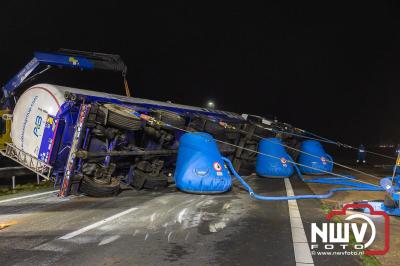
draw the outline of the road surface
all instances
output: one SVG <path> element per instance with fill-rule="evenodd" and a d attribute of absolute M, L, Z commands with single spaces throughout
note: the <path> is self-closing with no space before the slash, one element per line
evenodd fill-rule
<path fill-rule="evenodd" d="M 197 195 L 182 193 L 172 187 L 158 191 L 145 191 L 125 190 L 118 197 L 108 198 L 93 198 L 81 196 L 62 199 L 50 192 L 34 196 L 4 200 L 0 199 L 0 223 L 7 227 L 0 230 L 0 265 L 314 265 L 356 265 L 360 263 L 357 257 L 349 256 L 311 256 L 309 248 L 310 222 L 324 221 L 324 215 L 318 200 L 298 201 L 291 201 L 290 205 L 285 201 L 263 202 L 250 199 L 247 193 L 236 185 L 231 192 L 220 195 Z M 256 191 L 262 194 L 281 196 L 290 193 L 291 187 L 294 194 L 311 193 L 307 186 L 293 177 L 286 185 L 283 179 L 268 179 L 249 177 L 249 181 Z"/>

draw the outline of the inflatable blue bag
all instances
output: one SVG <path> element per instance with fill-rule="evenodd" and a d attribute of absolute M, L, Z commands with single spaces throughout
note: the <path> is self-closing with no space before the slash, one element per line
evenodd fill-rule
<path fill-rule="evenodd" d="M 191 193 L 207 194 L 208 193 L 222 193 L 228 191 L 232 185 L 231 177 L 223 162 L 222 157 L 212 136 L 206 133 L 197 132 L 195 133 L 186 133 L 180 138 L 180 142 L 178 150 L 178 156 L 176 168 L 174 176 L 177 188 L 183 191 Z"/>
<path fill-rule="evenodd" d="M 258 176 L 265 177 L 273 177 L 278 178 L 290 177 L 293 173 L 294 169 L 292 164 L 288 162 L 292 160 L 290 156 L 286 152 L 284 148 L 281 144 L 281 140 L 277 138 L 269 138 L 267 139 L 263 139 L 260 141 L 258 151 L 265 154 L 273 156 L 272 157 L 261 154 L 257 154 L 256 165 L 256 172 Z M 278 157 L 278 159 L 273 157 Z"/>

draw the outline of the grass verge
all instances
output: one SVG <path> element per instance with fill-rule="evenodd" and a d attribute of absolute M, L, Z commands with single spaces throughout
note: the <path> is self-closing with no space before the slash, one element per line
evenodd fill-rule
<path fill-rule="evenodd" d="M 16 185 L 15 189 L 13 189 L 10 187 L 9 186 L 5 187 L 0 187 L 0 196 L 10 195 L 19 193 L 26 192 L 35 191 L 47 188 L 51 188 L 53 185 L 53 183 L 49 181 L 44 181 L 38 184 L 35 183 L 21 184 Z"/>

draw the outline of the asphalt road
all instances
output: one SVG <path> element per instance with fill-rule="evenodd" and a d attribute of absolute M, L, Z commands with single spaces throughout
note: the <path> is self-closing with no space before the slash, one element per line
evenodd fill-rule
<path fill-rule="evenodd" d="M 0 223 L 11 225 L 0 231 L 0 265 L 297 265 L 313 265 L 359 265 L 358 257 L 312 256 L 312 263 L 301 263 L 301 254 L 295 254 L 293 230 L 287 201 L 262 202 L 250 199 L 247 193 L 236 186 L 232 191 L 221 195 L 197 195 L 182 193 L 171 187 L 161 191 L 140 191 L 128 190 L 113 198 L 91 198 L 83 196 L 61 199 L 51 194 L 5 202 L 0 199 Z M 324 215 L 317 200 L 297 201 L 303 224 L 305 234 L 309 242 L 311 222 L 323 221 Z M 258 193 L 280 196 L 287 194 L 283 180 L 249 177 L 250 182 Z M 308 188 L 294 177 L 290 180 L 295 194 L 311 193 Z"/>

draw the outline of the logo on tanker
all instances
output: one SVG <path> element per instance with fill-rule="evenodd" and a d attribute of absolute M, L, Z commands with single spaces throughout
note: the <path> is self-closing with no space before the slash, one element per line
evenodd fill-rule
<path fill-rule="evenodd" d="M 39 137 L 39 132 L 41 127 L 42 121 L 42 117 L 40 116 L 36 116 L 35 121 L 35 126 L 33 130 L 34 135 L 37 137 Z"/>
<path fill-rule="evenodd" d="M 340 216 L 345 217 L 343 222 L 333 222 L 317 224 L 318 223 L 311 223 L 311 244 L 310 246 L 312 255 L 357 255 L 361 253 L 368 255 L 385 255 L 389 250 L 389 217 L 384 211 L 375 211 L 370 204 L 347 204 L 340 210 L 333 210 L 325 217 L 330 222 L 334 216 Z M 385 238 L 385 245 L 383 249 L 370 249 L 376 238 L 377 232 L 375 224 L 366 214 L 358 213 L 347 215 L 347 209 L 368 209 L 371 216 L 383 218 L 385 225 L 384 240 Z M 351 233 L 354 237 L 354 241 L 350 243 Z"/>

